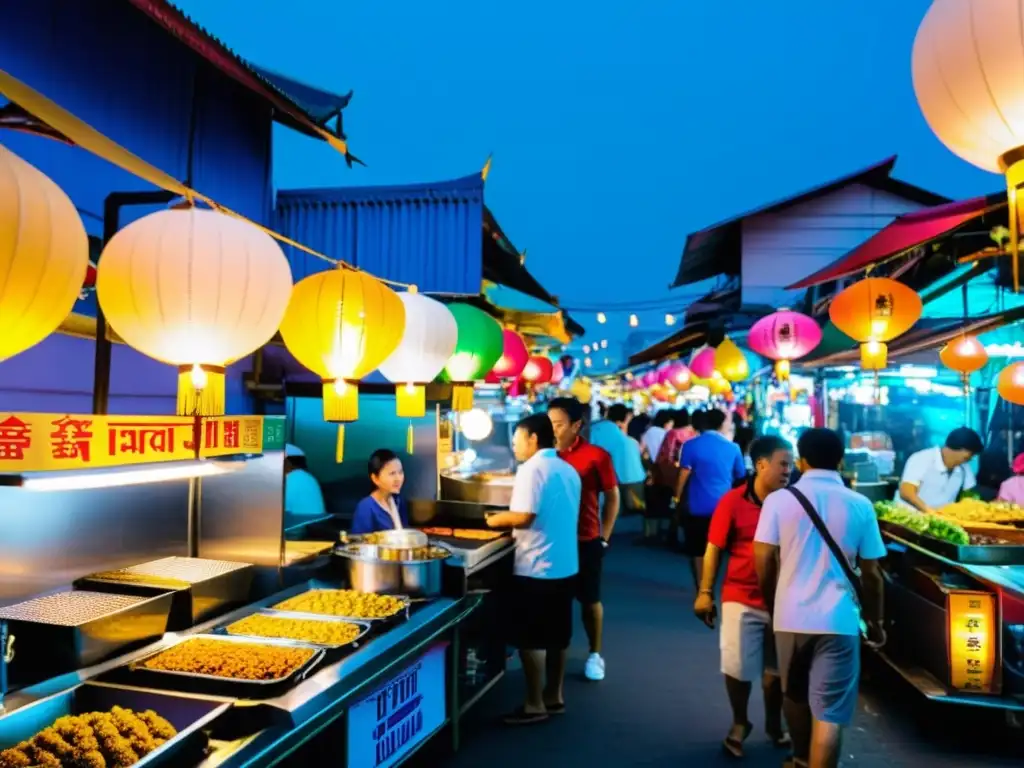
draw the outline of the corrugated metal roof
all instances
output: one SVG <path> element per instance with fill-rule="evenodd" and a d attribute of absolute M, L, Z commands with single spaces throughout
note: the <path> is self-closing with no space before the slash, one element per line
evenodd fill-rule
<path fill-rule="evenodd" d="M 275 230 L 310 247 L 384 278 L 415 284 L 424 292 L 476 295 L 481 292 L 483 273 L 483 180 L 479 172 L 466 177 L 438 183 L 391 186 L 332 188 L 278 191 L 275 212 Z M 286 248 L 295 281 L 330 267 L 325 262 L 295 249 Z"/>

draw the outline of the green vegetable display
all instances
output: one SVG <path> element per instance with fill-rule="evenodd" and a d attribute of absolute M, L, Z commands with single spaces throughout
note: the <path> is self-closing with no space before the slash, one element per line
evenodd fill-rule
<path fill-rule="evenodd" d="M 892 501 L 878 501 L 874 506 L 876 514 L 880 520 L 905 527 L 917 533 L 925 535 L 957 545 L 970 545 L 970 537 L 966 530 L 955 522 L 934 515 L 917 512 Z"/>

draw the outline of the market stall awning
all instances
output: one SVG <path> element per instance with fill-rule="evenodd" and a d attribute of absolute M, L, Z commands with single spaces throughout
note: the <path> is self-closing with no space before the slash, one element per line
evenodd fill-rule
<path fill-rule="evenodd" d="M 490 210 L 484 205 L 483 218 L 484 244 L 483 249 L 483 277 L 492 282 L 509 287 L 554 306 L 558 306 L 558 299 L 546 290 L 525 266 L 523 255 L 514 247 Z"/>
<path fill-rule="evenodd" d="M 963 333 L 976 335 L 992 331 L 1024 318 L 1024 307 L 969 319 L 957 318 L 946 318 L 922 319 L 908 332 L 887 345 L 889 361 L 920 352 L 939 348 Z M 857 364 L 860 359 L 859 345 L 840 351 L 829 350 L 824 354 L 813 355 L 799 361 L 799 367 L 804 370 L 835 366 Z"/>
<path fill-rule="evenodd" d="M 721 275 L 740 275 L 742 250 L 742 224 L 744 220 L 757 216 L 777 213 L 796 205 L 810 201 L 854 184 L 859 184 L 898 195 L 906 199 L 930 206 L 948 203 L 949 199 L 908 183 L 892 178 L 891 174 L 897 158 L 892 156 L 881 162 L 784 199 L 758 207 L 689 235 L 686 241 L 673 287 L 678 287 Z"/>
<path fill-rule="evenodd" d="M 787 287 L 787 290 L 797 290 L 832 281 L 857 273 L 877 263 L 948 234 L 977 218 L 1006 205 L 1005 192 L 939 205 L 900 216 L 855 249 L 832 264 Z"/>
<path fill-rule="evenodd" d="M 697 322 L 688 325 L 666 338 L 631 356 L 628 361 L 630 366 L 634 366 L 658 361 L 683 354 L 708 342 L 711 331 L 710 325 L 705 322 Z"/>

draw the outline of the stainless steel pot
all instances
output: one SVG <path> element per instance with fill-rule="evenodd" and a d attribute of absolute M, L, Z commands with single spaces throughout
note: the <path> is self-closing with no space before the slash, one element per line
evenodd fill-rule
<path fill-rule="evenodd" d="M 400 594 L 412 597 L 431 597 L 439 595 L 441 591 L 443 560 L 451 554 L 444 547 L 432 546 L 431 551 L 444 552 L 444 556 L 427 557 L 420 559 L 381 559 L 381 545 L 356 544 L 338 548 L 335 552 L 338 562 L 348 579 L 351 588 L 359 591 L 383 594 Z"/>

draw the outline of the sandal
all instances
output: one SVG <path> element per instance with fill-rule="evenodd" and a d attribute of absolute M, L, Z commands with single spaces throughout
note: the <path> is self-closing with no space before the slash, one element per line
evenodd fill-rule
<path fill-rule="evenodd" d="M 546 710 L 549 715 L 560 715 L 566 713 L 566 706 L 564 702 L 562 703 L 545 703 Z"/>
<path fill-rule="evenodd" d="M 523 725 L 530 725 L 546 721 L 550 716 L 545 712 L 536 712 L 534 713 L 526 712 L 524 707 L 520 707 L 503 717 L 503 722 L 507 725 L 512 725 L 516 726 Z"/>
<path fill-rule="evenodd" d="M 753 729 L 753 725 L 749 722 L 743 725 L 742 737 L 738 739 L 733 736 L 731 732 L 723 741 L 722 745 L 725 752 L 735 758 L 741 758 L 744 756 L 743 743 L 749 736 Z"/>

